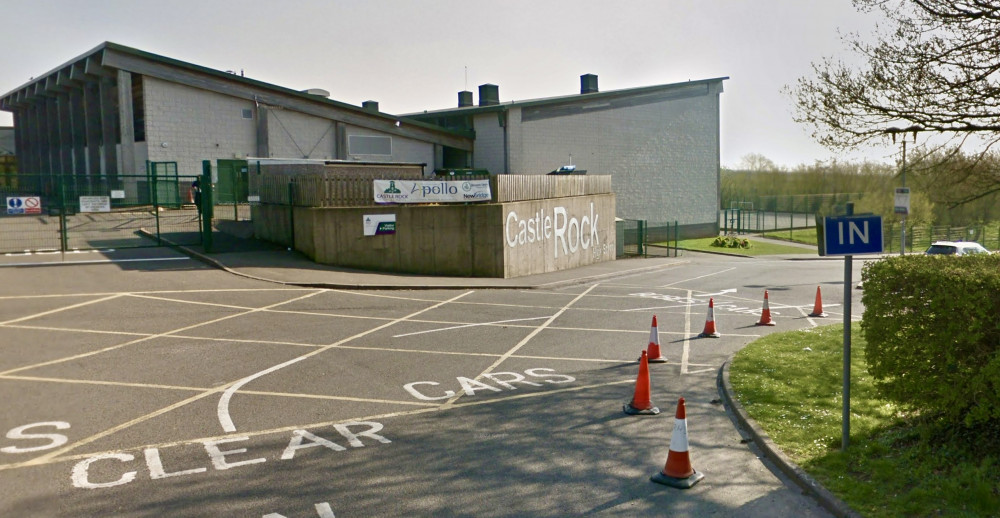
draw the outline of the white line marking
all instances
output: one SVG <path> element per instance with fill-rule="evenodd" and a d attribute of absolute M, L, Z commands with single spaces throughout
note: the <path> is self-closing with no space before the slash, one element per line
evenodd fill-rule
<path fill-rule="evenodd" d="M 0 267 L 15 267 L 32 266 L 55 265 L 95 264 L 123 263 L 136 262 L 174 261 L 186 260 L 191 262 L 192 258 L 187 257 L 173 257 L 169 258 L 145 258 L 123 259 L 87 260 L 63 261 L 51 261 L 23 263 L 0 264 Z"/>
<path fill-rule="evenodd" d="M 436 308 L 452 302 L 474 292 L 468 291 L 455 297 L 438 303 L 408 315 L 339 341 L 322 347 L 237 381 L 224 390 L 217 407 L 217 415 L 223 430 L 232 434 L 236 429 L 229 412 L 230 401 L 235 392 L 250 382 L 286 367 L 353 340 L 367 335 Z"/>
<path fill-rule="evenodd" d="M 402 334 L 393 336 L 393 338 L 397 338 L 422 334 L 472 327 L 496 325 L 506 323 L 507 323 L 544 319 L 549 317 L 541 316 L 543 317 L 535 317 L 515 319 L 487 322 L 459 325 L 437 329 L 428 330 Z"/>
<path fill-rule="evenodd" d="M 41 317 L 56 313 L 89 305 L 114 299 L 122 296 L 125 294 L 116 294 L 110 296 L 92 300 L 59 308 L 6 321 L 0 323 L 0 325 L 5 325 Z"/>
<path fill-rule="evenodd" d="M 575 303 L 586 296 L 591 291 L 600 285 L 600 283 L 595 283 L 578 295 L 531 332 L 517 344 L 505 353 L 476 377 L 477 380 L 490 373 L 498 366 L 510 357 L 539 333 L 546 328 L 557 318 L 570 308 Z M 465 393 L 460 391 L 459 393 L 444 403 L 442 406 L 453 406 L 456 401 Z"/>
<path fill-rule="evenodd" d="M 689 358 L 691 326 L 691 305 L 687 305 L 686 308 L 684 323 L 685 323 L 684 336 L 682 349 L 681 370 L 681 374 L 689 374 Z M 689 290 L 687 292 L 687 298 L 691 297 L 693 291 Z"/>
<path fill-rule="evenodd" d="M 700 279 L 728 272 L 736 269 L 736 267 L 732 267 L 724 270 L 691 278 L 676 281 L 672 283 L 659 286 L 662 288 L 670 287 L 678 284 L 686 282 Z"/>
<path fill-rule="evenodd" d="M 229 434 L 216 436 L 182 440 L 107 451 L 82 453 L 63 457 L 48 456 L 18 463 L 0 464 L 0 471 L 25 467 L 81 460 L 108 453 L 119 453 L 123 451 L 139 451 L 150 448 L 164 449 L 168 448 L 221 440 L 232 438 Z M 310 429 L 321 428 L 337 424 L 358 421 L 368 421 L 416 415 L 449 409 L 438 405 L 430 407 L 343 419 L 343 420 L 291 425 L 276 428 L 239 433 L 241 437 L 256 437 L 290 432 L 299 429 Z M 505 402 L 509 400 L 548 396 L 554 393 L 576 391 L 630 383 L 634 383 L 634 378 L 591 385 L 520 394 L 455 404 L 449 408 L 458 408 L 491 404 Z"/>

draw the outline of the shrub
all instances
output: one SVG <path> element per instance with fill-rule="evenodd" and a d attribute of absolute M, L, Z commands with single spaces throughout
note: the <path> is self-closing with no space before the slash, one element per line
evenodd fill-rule
<path fill-rule="evenodd" d="M 752 247 L 752 244 L 749 239 L 726 236 L 720 236 L 715 238 L 711 245 L 715 247 L 730 248 L 739 248 L 748 249 Z"/>
<path fill-rule="evenodd" d="M 973 426 L 1000 419 L 1000 254 L 977 256 L 931 256 L 917 255 L 888 258 L 866 264 L 862 272 L 865 311 L 861 326 L 867 343 L 865 351 L 868 368 L 882 396 L 926 415 L 943 417 L 952 422 Z"/>

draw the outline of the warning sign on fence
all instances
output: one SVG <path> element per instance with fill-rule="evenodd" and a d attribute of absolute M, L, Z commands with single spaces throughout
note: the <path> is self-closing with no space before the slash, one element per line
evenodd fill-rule
<path fill-rule="evenodd" d="M 110 212 L 110 197 L 106 196 L 79 196 L 80 213 L 91 212 Z"/>
<path fill-rule="evenodd" d="M 7 197 L 7 214 L 41 214 L 41 202 L 39 197 L 35 196 L 29 196 L 25 197 Z"/>

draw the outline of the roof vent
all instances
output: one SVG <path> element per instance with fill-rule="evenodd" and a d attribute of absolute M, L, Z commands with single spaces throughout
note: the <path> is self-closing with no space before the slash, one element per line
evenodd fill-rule
<path fill-rule="evenodd" d="M 581 87 L 580 94 L 594 93 L 598 93 L 598 76 L 593 74 L 588 74 L 580 75 Z"/>
<path fill-rule="evenodd" d="M 499 99 L 498 86 L 491 84 L 484 84 L 479 86 L 479 106 L 490 106 L 499 104 Z"/>
<path fill-rule="evenodd" d="M 362 108 L 366 111 L 377 113 L 379 112 L 379 104 L 377 101 L 369 100 L 362 103 Z"/>
<path fill-rule="evenodd" d="M 331 93 L 326 90 L 318 88 L 310 88 L 301 92 L 306 94 L 318 96 L 326 98 L 330 97 Z"/>
<path fill-rule="evenodd" d="M 473 106 L 473 93 L 470 91 L 459 91 L 458 94 L 458 107 L 468 107 Z"/>

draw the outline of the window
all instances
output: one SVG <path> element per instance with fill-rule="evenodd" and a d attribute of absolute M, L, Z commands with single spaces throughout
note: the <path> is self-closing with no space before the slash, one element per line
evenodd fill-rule
<path fill-rule="evenodd" d="M 253 119 L 253 113 L 252 109 L 243 109 L 242 112 L 242 118 L 245 119 Z"/>
<path fill-rule="evenodd" d="M 384 155 L 388 156 L 392 154 L 391 136 L 378 136 L 350 135 L 348 138 L 348 144 L 349 154 L 354 155 Z"/>

